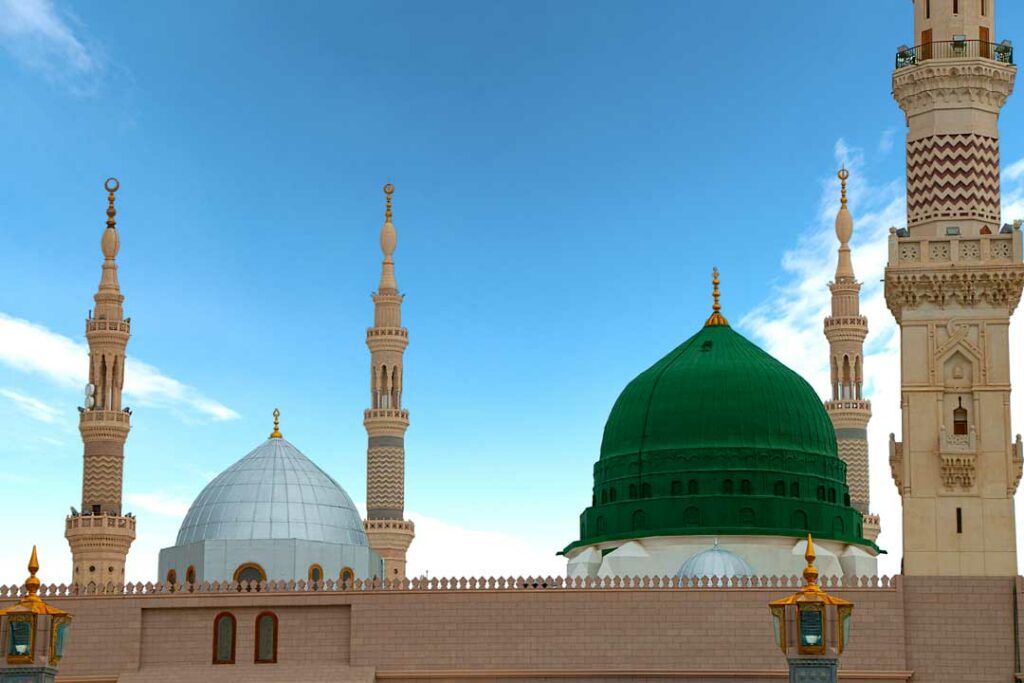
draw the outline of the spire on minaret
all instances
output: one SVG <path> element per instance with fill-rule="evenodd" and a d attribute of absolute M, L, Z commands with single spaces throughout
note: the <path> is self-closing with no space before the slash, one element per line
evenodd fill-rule
<path fill-rule="evenodd" d="M 859 299 L 861 284 L 856 280 L 852 264 L 850 242 L 853 232 L 854 221 L 848 206 L 847 185 L 850 173 L 844 166 L 838 173 L 841 188 L 840 205 L 835 222 L 835 233 L 840 244 L 835 279 L 829 286 L 831 293 L 831 315 L 824 320 L 824 331 L 829 343 L 832 393 L 832 399 L 824 403 L 835 428 L 839 455 L 847 465 L 847 480 L 852 505 L 863 514 L 863 536 L 873 541 L 878 536 L 878 518 L 869 514 L 869 487 L 867 425 L 871 416 L 870 402 L 863 398 L 864 370 L 863 343 L 868 331 L 867 319 L 860 314 Z"/>
<path fill-rule="evenodd" d="M 836 273 L 836 281 L 855 278 L 851 260 L 849 243 L 853 232 L 853 218 L 849 211 L 847 203 L 847 181 L 850 175 L 845 166 L 837 173 L 841 183 L 841 206 L 837 214 L 835 222 L 835 232 L 840 243 L 839 256 Z"/>
<path fill-rule="evenodd" d="M 721 313 L 720 297 L 719 286 L 720 282 L 718 269 L 715 266 L 712 273 L 713 295 L 713 312 L 710 317 L 706 320 L 705 326 L 729 326 L 727 319 Z"/>
<path fill-rule="evenodd" d="M 101 248 L 104 258 L 98 290 L 94 296 L 95 308 L 87 319 L 85 330 L 89 348 L 89 372 L 84 406 L 80 408 L 79 428 L 83 442 L 82 513 L 94 519 L 98 516 L 107 521 L 83 522 L 82 516 L 74 514 L 66 519 L 65 535 L 71 547 L 73 558 L 73 584 L 123 584 L 126 555 L 135 536 L 135 518 L 122 513 L 123 462 L 125 442 L 130 429 L 130 411 L 122 406 L 126 346 L 130 336 L 130 320 L 123 317 L 123 299 L 118 282 L 116 258 L 120 245 L 116 222 L 115 198 L 120 185 L 116 178 L 108 178 L 104 184 L 108 201 L 106 227 L 101 238 Z"/>
<path fill-rule="evenodd" d="M 388 183 L 383 188 L 386 198 L 385 222 L 381 228 L 380 239 L 381 249 L 384 255 L 380 285 L 380 292 L 386 291 L 390 292 L 397 291 L 397 287 L 392 256 L 395 250 L 397 242 L 397 234 L 392 221 L 392 210 L 391 206 L 394 184 Z"/>

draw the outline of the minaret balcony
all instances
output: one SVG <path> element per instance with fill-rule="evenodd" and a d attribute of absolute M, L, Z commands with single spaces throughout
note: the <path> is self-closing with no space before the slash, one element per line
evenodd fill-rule
<path fill-rule="evenodd" d="M 408 338 L 408 330 L 405 328 L 383 327 L 372 327 L 367 329 L 367 337 L 393 337 Z"/>
<path fill-rule="evenodd" d="M 118 332 L 126 335 L 130 335 L 130 320 L 87 319 L 86 322 L 86 334 L 105 331 Z"/>
<path fill-rule="evenodd" d="M 1003 228 L 1000 233 L 959 236 L 959 228 L 954 225 L 947 232 L 952 233 L 941 237 L 904 235 L 894 230 L 890 232 L 889 251 L 889 266 L 933 268 L 940 266 L 949 267 L 952 263 L 960 266 L 1009 264 L 1021 261 L 1019 228 Z M 956 217 L 943 218 L 952 225 L 958 221 Z"/>
<path fill-rule="evenodd" d="M 1013 46 L 1008 40 L 1001 43 L 993 43 L 977 40 L 954 40 L 933 42 L 911 47 L 902 47 L 897 50 L 895 65 L 896 70 L 916 65 L 929 60 L 979 59 L 987 59 L 1004 64 L 1013 65 Z"/>
<path fill-rule="evenodd" d="M 135 517 L 130 515 L 116 515 L 104 513 L 100 514 L 86 514 L 70 515 L 66 517 L 66 532 L 81 529 L 100 529 L 121 530 L 125 534 L 130 534 L 133 539 L 135 537 L 136 521 Z"/>
<path fill-rule="evenodd" d="M 870 417 L 871 411 L 871 406 L 870 401 L 859 399 L 839 399 L 837 400 L 828 400 L 824 402 L 825 406 L 827 412 L 850 411 L 857 411 L 865 413 Z"/>

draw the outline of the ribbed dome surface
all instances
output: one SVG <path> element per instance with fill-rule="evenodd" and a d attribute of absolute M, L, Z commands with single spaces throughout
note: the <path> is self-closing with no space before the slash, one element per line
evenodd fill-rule
<path fill-rule="evenodd" d="M 707 326 L 628 384 L 615 403 L 605 427 L 600 458 L 667 450 L 724 447 L 783 449 L 837 457 L 835 433 L 819 397 L 804 379 L 728 326 Z"/>
<path fill-rule="evenodd" d="M 738 555 L 717 545 L 713 547 L 697 553 L 685 561 L 677 573 L 678 578 L 724 577 L 728 578 L 737 577 L 751 577 L 755 575 L 755 571 L 751 565 Z"/>
<path fill-rule="evenodd" d="M 364 546 L 368 544 L 361 518 L 348 494 L 329 476 L 284 438 L 271 438 L 224 471 L 206 486 L 189 509 L 177 536 L 177 546 L 205 540 L 238 540 L 295 539 Z"/>

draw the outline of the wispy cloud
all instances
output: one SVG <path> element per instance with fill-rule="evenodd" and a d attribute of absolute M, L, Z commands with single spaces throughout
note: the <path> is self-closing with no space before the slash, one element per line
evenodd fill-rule
<path fill-rule="evenodd" d="M 159 492 L 127 493 L 126 498 L 131 505 L 140 510 L 160 515 L 179 518 L 183 518 L 187 512 L 190 505 L 190 501 L 170 496 Z"/>
<path fill-rule="evenodd" d="M 0 0 L 0 46 L 26 68 L 41 74 L 50 81 L 62 83 L 80 94 L 87 94 L 94 89 L 102 64 L 93 50 L 88 49 L 69 23 L 67 15 L 59 11 L 52 0 Z"/>
<path fill-rule="evenodd" d="M 835 147 L 836 162 L 850 169 L 850 206 L 855 218 L 855 231 L 851 244 L 854 267 L 862 286 L 860 307 L 869 320 L 870 331 L 865 350 L 865 393 L 872 402 L 873 416 L 869 426 L 872 510 L 881 515 L 883 531 L 878 544 L 891 553 L 880 558 L 879 573 L 899 573 L 902 505 L 890 475 L 888 463 L 888 434 L 901 432 L 899 338 L 898 329 L 884 301 L 883 273 L 887 258 L 888 227 L 905 225 L 905 190 L 900 180 L 878 182 L 872 178 L 864 153 L 840 140 Z M 787 277 L 764 304 L 752 311 L 740 322 L 768 351 L 801 374 L 826 398 L 830 390 L 827 343 L 822 332 L 822 319 L 829 314 L 830 294 L 826 284 L 834 278 L 838 244 L 833 227 L 839 196 L 838 180 L 831 176 L 823 182 L 817 216 L 793 248 L 784 255 L 782 266 Z M 1005 168 L 1003 210 L 1006 220 L 1024 216 L 1024 159 Z M 1018 387 L 1024 380 L 1023 364 L 1016 363 L 1013 380 Z M 1024 348 L 1018 340 L 1020 333 L 1010 332 L 1014 348 Z"/>
<path fill-rule="evenodd" d="M 10 389 L 5 388 L 0 390 L 0 395 L 8 399 L 23 413 L 36 420 L 46 423 L 54 423 L 57 419 L 59 412 L 56 408 L 38 399 L 23 394 Z"/>
<path fill-rule="evenodd" d="M 0 313 L 0 362 L 20 371 L 40 375 L 61 386 L 75 388 L 85 386 L 88 369 L 87 346 L 37 324 Z M 185 418 L 195 414 L 203 418 L 218 421 L 231 420 L 240 416 L 234 410 L 204 395 L 196 389 L 165 375 L 153 366 L 129 357 L 125 369 L 125 396 L 138 405 L 184 411 Z"/>

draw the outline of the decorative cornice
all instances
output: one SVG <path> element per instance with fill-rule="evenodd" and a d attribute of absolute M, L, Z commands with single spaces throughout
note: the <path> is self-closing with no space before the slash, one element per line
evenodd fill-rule
<path fill-rule="evenodd" d="M 888 307 L 898 323 L 902 321 L 903 308 L 914 308 L 924 303 L 930 303 L 940 306 L 956 303 L 966 307 L 983 303 L 1007 309 L 1008 315 L 1012 315 L 1019 303 L 1024 285 L 1024 265 L 1015 264 L 1011 266 L 996 268 L 990 266 L 982 269 L 930 270 L 909 270 L 887 268 L 885 272 L 885 294 Z"/>
<path fill-rule="evenodd" d="M 1015 66 L 983 59 L 942 61 L 935 60 L 896 71 L 893 76 L 893 96 L 908 118 L 932 109 L 968 105 L 998 114 L 1013 90 L 1017 70 Z"/>

